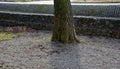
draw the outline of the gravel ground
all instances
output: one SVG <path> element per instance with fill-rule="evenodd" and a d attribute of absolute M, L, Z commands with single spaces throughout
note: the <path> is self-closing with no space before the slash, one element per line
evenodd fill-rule
<path fill-rule="evenodd" d="M 59 43 L 51 43 L 50 40 L 51 36 L 51 32 L 47 31 L 41 31 L 37 32 L 29 32 L 22 36 L 15 38 L 11 40 L 5 41 L 1 41 L 0 44 L 0 69 L 120 69 L 120 40 L 118 39 L 109 38 L 101 37 L 95 37 L 83 36 L 79 36 L 77 37 L 81 39 L 81 43 L 78 44 L 76 43 L 68 45 L 64 45 Z"/>

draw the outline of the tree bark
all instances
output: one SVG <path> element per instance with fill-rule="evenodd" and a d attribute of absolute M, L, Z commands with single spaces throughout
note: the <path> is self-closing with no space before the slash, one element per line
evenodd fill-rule
<path fill-rule="evenodd" d="M 54 26 L 53 30 L 52 41 L 57 42 L 64 43 L 68 43 L 79 42 L 76 37 L 75 29 L 73 17 L 72 12 L 70 0 L 54 0 L 54 10 L 55 8 L 54 15 Z"/>

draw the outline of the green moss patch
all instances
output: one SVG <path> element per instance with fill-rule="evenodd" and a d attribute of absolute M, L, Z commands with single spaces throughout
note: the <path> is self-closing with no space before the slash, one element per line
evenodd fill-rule
<path fill-rule="evenodd" d="M 6 40 L 10 40 L 16 37 L 24 34 L 25 33 L 0 33 L 0 41 Z"/>

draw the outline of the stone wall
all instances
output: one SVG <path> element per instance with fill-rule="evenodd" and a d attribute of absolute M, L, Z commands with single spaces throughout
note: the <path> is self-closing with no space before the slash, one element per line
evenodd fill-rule
<path fill-rule="evenodd" d="M 118 18 L 113 18 L 97 17 L 92 17 L 78 16 L 74 16 L 75 24 L 76 28 L 76 32 L 79 34 L 89 35 L 106 36 L 117 38 L 120 38 L 120 19 Z M 34 29 L 41 30 L 52 30 L 53 26 L 53 19 L 54 21 L 53 17 L 54 19 L 53 15 L 41 14 L 22 14 L 6 13 L 0 13 L 0 26 L 6 27 L 10 26 L 9 27 L 13 26 L 11 27 L 18 26 L 25 26 L 30 27 Z"/>
<path fill-rule="evenodd" d="M 104 36 L 108 36 L 113 37 L 120 38 L 120 19 L 118 18 L 111 18 L 97 17 L 75 17 L 75 19 L 76 31 L 79 33 L 85 34 L 86 36 L 86 34 L 89 35 L 97 35 L 102 36 L 100 35 Z"/>

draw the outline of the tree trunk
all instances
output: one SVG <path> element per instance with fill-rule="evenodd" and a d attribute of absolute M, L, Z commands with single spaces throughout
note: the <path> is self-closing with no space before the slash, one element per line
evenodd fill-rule
<path fill-rule="evenodd" d="M 69 43 L 78 42 L 77 38 L 76 37 L 75 28 L 73 18 L 71 6 L 70 0 L 54 0 L 54 9 L 55 7 L 54 16 L 55 14 L 54 19 L 54 25 L 53 32 L 52 41 L 57 42 L 65 43 Z"/>

